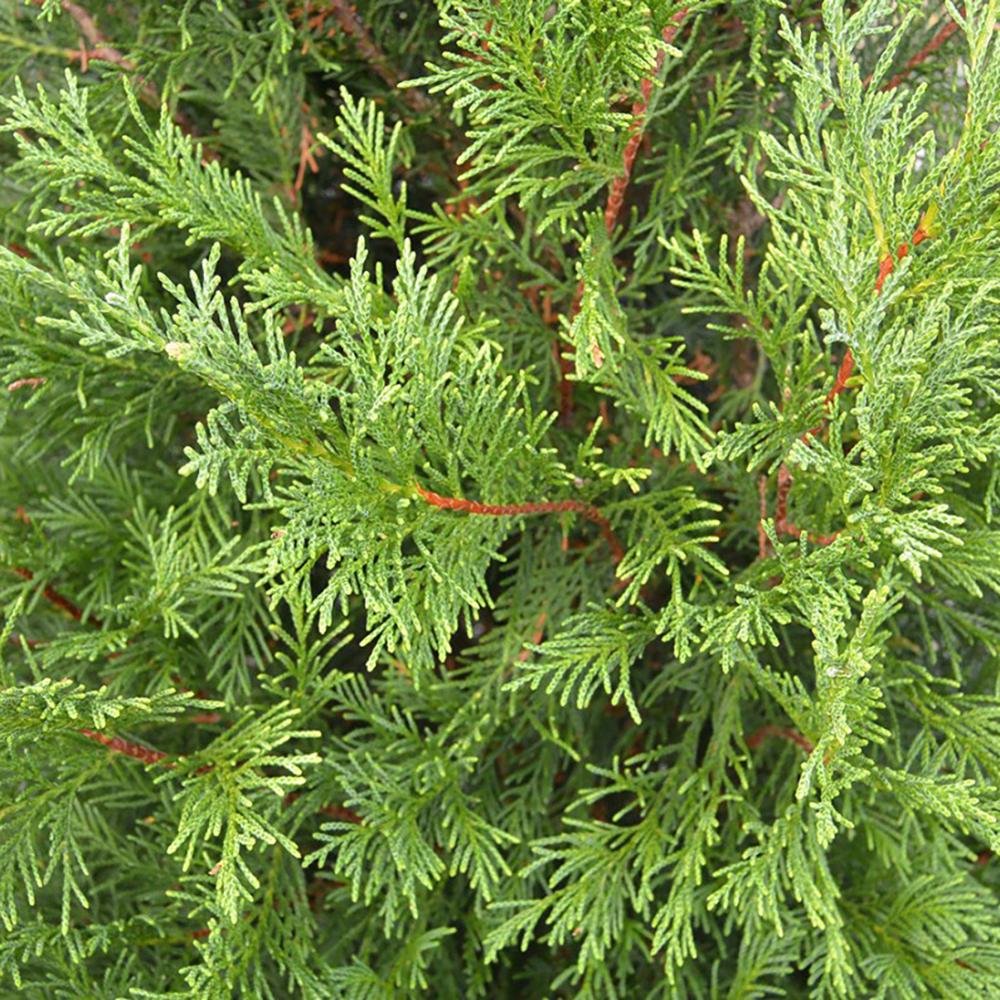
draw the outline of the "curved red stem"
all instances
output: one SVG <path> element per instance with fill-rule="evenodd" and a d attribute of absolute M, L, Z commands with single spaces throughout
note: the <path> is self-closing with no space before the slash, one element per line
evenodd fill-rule
<path fill-rule="evenodd" d="M 607 518 L 594 505 L 577 500 L 511 503 L 507 504 L 488 504 L 461 498 L 444 496 L 417 485 L 416 490 L 427 503 L 440 509 L 458 511 L 474 515 L 491 516 L 518 516 L 569 512 L 578 514 L 595 524 L 611 550 L 613 562 L 617 564 L 624 557 L 624 549 Z"/>

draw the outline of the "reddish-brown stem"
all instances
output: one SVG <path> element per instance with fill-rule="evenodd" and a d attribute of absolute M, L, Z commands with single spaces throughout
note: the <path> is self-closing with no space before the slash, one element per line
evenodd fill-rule
<path fill-rule="evenodd" d="M 331 10 L 341 30 L 353 40 L 360 56 L 369 64 L 377 75 L 392 89 L 397 89 L 401 79 L 385 53 L 372 37 L 367 27 L 357 12 L 355 5 L 346 0 L 329 0 Z M 420 90 L 408 88 L 400 91 L 399 96 L 416 113 L 425 113 L 431 110 L 432 104 L 428 97 Z"/>
<path fill-rule="evenodd" d="M 845 352 L 842 362 L 838 369 L 833 386 L 828 393 L 825 399 L 825 405 L 828 407 L 839 394 L 845 390 L 847 383 L 853 372 L 854 366 L 854 357 L 849 347 Z"/>
<path fill-rule="evenodd" d="M 879 262 L 879 268 L 875 284 L 875 294 L 879 295 L 887 278 L 894 270 L 896 260 L 900 261 L 906 257 L 910 251 L 911 247 L 915 247 L 928 238 L 930 234 L 923 229 L 921 223 L 914 232 L 910 243 L 905 242 L 899 245 L 894 259 L 891 253 L 883 257 Z"/>
<path fill-rule="evenodd" d="M 71 0 L 62 0 L 61 5 L 63 9 L 75 21 L 82 36 L 80 52 L 72 54 L 81 61 L 81 67 L 85 72 L 91 59 L 112 63 L 131 73 L 137 67 L 120 50 L 109 44 L 98 28 L 94 19 L 85 8 Z M 151 104 L 159 106 L 159 93 L 155 85 L 147 81 L 142 81 L 139 93 Z M 91 49 L 87 50 L 85 42 L 89 42 Z"/>
<path fill-rule="evenodd" d="M 775 528 L 778 532 L 798 539 L 804 532 L 788 518 L 788 498 L 793 482 L 793 478 L 787 464 L 783 463 L 779 468 L 777 479 L 777 492 L 775 514 Z M 826 544 L 837 536 L 812 536 L 806 535 L 818 544 Z"/>
<path fill-rule="evenodd" d="M 47 380 L 43 377 L 28 377 L 15 380 L 7 385 L 7 392 L 14 392 L 23 388 L 36 388 L 44 384 Z"/>
<path fill-rule="evenodd" d="M 300 134 L 299 151 L 299 164 L 295 180 L 293 184 L 293 192 L 297 196 L 301 193 L 307 169 L 314 174 L 318 173 L 319 168 L 314 151 L 314 135 L 311 126 L 316 124 L 315 118 L 310 114 L 310 110 L 307 104 L 303 101 L 302 110 L 303 115 Z"/>
<path fill-rule="evenodd" d="M 97 26 L 96 22 L 87 9 L 72 0 L 61 0 L 61 7 L 74 21 L 82 36 L 79 51 L 67 50 L 66 58 L 80 62 L 82 71 L 87 71 L 90 60 L 109 62 L 130 73 L 136 69 L 136 65 L 118 49 L 109 43 Z M 161 96 L 156 84 L 146 79 L 139 79 L 139 95 L 147 103 L 158 111 L 161 105 Z M 195 135 L 195 130 L 190 120 L 180 110 L 173 110 L 172 119 L 186 134 Z M 204 160 L 216 159 L 216 154 L 211 151 L 203 151 Z M 41 4 L 42 0 L 32 0 L 37 4 Z M 87 42 L 91 47 L 88 51 Z"/>
<path fill-rule="evenodd" d="M 792 743 L 799 747 L 806 753 L 813 753 L 814 745 L 805 737 L 795 729 L 769 724 L 762 726 L 752 733 L 745 741 L 748 749 L 755 750 L 768 738 L 780 738 Z"/>
<path fill-rule="evenodd" d="M 901 71 L 890 79 L 881 89 L 886 90 L 894 89 L 900 85 L 913 70 L 921 64 L 943 45 L 947 40 L 958 28 L 958 24 L 951 19 L 940 28 L 927 44 L 908 60 Z"/>
<path fill-rule="evenodd" d="M 633 103 L 630 135 L 623 152 L 621 173 L 612 181 L 607 198 L 604 217 L 605 231 L 610 236 L 616 227 L 627 192 L 635 159 L 643 138 L 645 121 L 654 81 L 662 68 L 666 53 L 662 48 L 657 56 L 653 73 L 640 82 L 640 99 Z M 662 39 L 667 46 L 673 42 L 687 14 L 687 8 L 681 8 L 672 16 L 671 21 L 662 31 Z"/>
<path fill-rule="evenodd" d="M 786 463 L 782 463 L 778 471 L 776 507 L 775 512 L 775 531 L 797 539 L 804 534 L 813 543 L 819 545 L 829 545 L 839 536 L 836 532 L 829 535 L 821 535 L 806 533 L 788 518 L 788 498 L 793 482 L 792 475 Z"/>
<path fill-rule="evenodd" d="M 572 345 L 557 339 L 552 345 L 558 368 L 558 382 L 557 386 L 558 394 L 559 424 L 565 426 L 571 425 L 574 408 L 574 401 L 573 384 L 569 377 L 573 371 L 573 364 L 571 358 L 573 351 Z M 571 322 L 578 310 L 571 309 L 569 314 Z"/>
<path fill-rule="evenodd" d="M 305 0 L 304 6 L 294 6 L 289 9 L 289 14 L 292 19 L 299 22 L 301 26 L 316 34 L 331 38 L 335 33 L 336 29 L 327 26 L 326 22 L 333 12 L 321 8 L 314 14 L 311 10 L 311 0 Z M 302 54 L 307 54 L 309 49 L 309 39 L 302 44 Z"/>
<path fill-rule="evenodd" d="M 536 645 L 541 642 L 544 635 L 545 627 L 547 620 L 547 610 L 542 610 L 536 620 L 536 624 L 530 640 L 532 645 Z M 526 662 L 529 658 L 531 654 L 531 650 L 526 647 L 517 655 L 517 662 Z"/>
<path fill-rule="evenodd" d="M 879 295 L 886 280 L 892 272 L 894 268 L 894 260 L 892 254 L 886 254 L 879 262 L 875 285 L 875 294 Z"/>
<path fill-rule="evenodd" d="M 171 769 L 176 765 L 164 759 L 169 755 L 163 752 L 149 748 L 130 742 L 119 737 L 113 737 L 86 728 L 78 730 L 82 735 L 105 746 L 112 751 L 122 753 L 148 765 L 160 764 Z"/>
<path fill-rule="evenodd" d="M 489 516 L 520 516 L 569 512 L 578 514 L 595 524 L 611 550 L 613 562 L 617 564 L 624 557 L 624 549 L 607 518 L 593 505 L 582 501 L 574 500 L 501 504 L 486 504 L 461 498 L 443 496 L 418 485 L 415 489 L 427 503 L 440 509 L 458 511 L 474 515 Z"/>
<path fill-rule="evenodd" d="M 85 39 L 95 48 L 103 45 L 105 40 L 92 17 L 82 6 L 69 0 L 62 0 L 61 6 L 74 20 Z"/>
<path fill-rule="evenodd" d="M 96 628 L 102 628 L 101 620 L 92 615 L 88 615 L 85 620 L 82 610 L 73 602 L 51 586 L 47 585 L 42 590 L 42 596 L 54 606 L 60 609 L 77 621 L 83 621 Z M 12 567 L 12 571 L 26 580 L 34 580 L 34 574 L 29 568 L 17 566 Z"/>
<path fill-rule="evenodd" d="M 950 19 L 934 34 L 930 41 L 905 63 L 903 69 L 879 88 L 883 91 L 888 91 L 896 88 L 904 82 L 911 72 L 925 61 L 946 42 L 948 38 L 958 30 L 958 24 Z M 862 81 L 862 85 L 866 87 L 871 83 L 872 78 L 870 74 Z M 831 101 L 826 101 L 822 107 L 829 107 Z"/>
<path fill-rule="evenodd" d="M 640 98 L 632 104 L 629 137 L 623 150 L 621 171 L 612 181 L 608 191 L 604 214 L 605 232 L 610 236 L 616 228 L 627 193 L 635 160 L 644 136 L 645 121 L 655 77 L 660 73 L 665 57 L 665 50 L 659 49 L 655 63 L 653 73 L 640 82 Z M 573 385 L 569 378 L 573 370 L 572 355 L 574 345 L 558 340 L 555 353 L 559 372 L 558 387 L 559 419 L 564 427 L 571 422 L 573 409 Z M 666 45 L 673 42 L 687 14 L 687 8 L 680 8 L 672 17 L 670 22 L 663 30 L 661 36 Z M 579 312 L 585 287 L 581 280 L 577 286 L 568 315 L 571 324 Z M 595 355 L 595 364 L 599 366 L 603 359 Z"/>
<path fill-rule="evenodd" d="M 198 713 L 190 717 L 187 721 L 196 724 L 214 724 L 222 721 L 223 717 L 219 712 L 206 712 L 204 713 Z"/>
<path fill-rule="evenodd" d="M 787 501 L 793 480 L 787 465 L 783 463 L 778 471 L 777 482 L 777 492 L 775 514 L 775 521 L 776 529 L 780 532 L 789 532 L 789 526 L 787 520 Z"/>
<path fill-rule="evenodd" d="M 168 755 L 164 752 L 133 743 L 122 738 L 101 733 L 86 728 L 82 728 L 77 731 L 82 735 L 106 747 L 113 752 L 118 752 L 149 765 L 158 764 L 170 769 L 176 768 L 176 763 L 168 759 Z M 207 773 L 213 769 L 213 765 L 207 764 L 197 768 L 194 773 L 199 774 Z"/>
<path fill-rule="evenodd" d="M 19 648 L 24 644 L 30 649 L 36 649 L 43 645 L 41 640 L 32 639 L 18 634 L 12 634 L 9 638 L 9 643 Z"/>

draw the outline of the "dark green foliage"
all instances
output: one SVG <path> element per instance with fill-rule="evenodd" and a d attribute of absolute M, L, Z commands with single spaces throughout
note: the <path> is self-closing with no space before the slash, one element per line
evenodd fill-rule
<path fill-rule="evenodd" d="M 0 923 L 0 995 L 36 998 L 674 998 L 1000 997 L 1000 646 L 1000 2 L 710 3 L 506 0 L 113 3 L 17 2 L 0 5 Z"/>

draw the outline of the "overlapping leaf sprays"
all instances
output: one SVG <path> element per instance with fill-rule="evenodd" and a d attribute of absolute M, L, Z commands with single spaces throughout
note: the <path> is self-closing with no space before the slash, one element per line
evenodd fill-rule
<path fill-rule="evenodd" d="M 985 997 L 1000 991 L 997 894 L 1000 615 L 999 189 L 997 3 L 772 5 L 476 0 L 437 3 L 90 4 L 47 1 L 0 8 L 4 246 L 0 256 L 0 904 L 0 978 L 17 996 L 372 997 Z"/>

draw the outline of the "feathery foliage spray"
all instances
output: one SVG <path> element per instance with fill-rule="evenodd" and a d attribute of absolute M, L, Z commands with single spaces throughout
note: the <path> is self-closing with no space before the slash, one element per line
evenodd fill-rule
<path fill-rule="evenodd" d="M 987 997 L 1000 995 L 1000 689 L 1000 38 L 997 0 L 950 2 L 523 0 L 296 0 L 133 2 L 10 0 L 0 6 L 0 994 L 33 998 L 516 998 Z"/>

